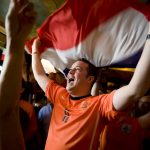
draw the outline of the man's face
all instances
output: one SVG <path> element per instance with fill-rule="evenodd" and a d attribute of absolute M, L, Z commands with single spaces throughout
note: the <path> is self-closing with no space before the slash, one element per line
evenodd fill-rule
<path fill-rule="evenodd" d="M 74 63 L 70 69 L 70 70 L 67 76 L 67 84 L 66 89 L 67 89 L 69 93 L 73 93 L 83 89 L 83 87 L 86 88 L 86 83 L 87 85 L 88 79 L 87 74 L 88 64 L 85 63 L 81 61 L 78 61 Z"/>
<path fill-rule="evenodd" d="M 145 96 L 141 98 L 138 103 L 138 108 L 139 108 L 141 112 L 146 113 L 150 111 L 150 96 Z"/>

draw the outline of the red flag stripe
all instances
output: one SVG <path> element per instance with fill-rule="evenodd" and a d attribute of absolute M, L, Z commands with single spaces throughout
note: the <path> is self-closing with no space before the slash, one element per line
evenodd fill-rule
<path fill-rule="evenodd" d="M 125 1 L 117 0 L 86 0 L 68 0 L 63 7 L 56 12 L 52 16 L 48 17 L 41 27 L 38 29 L 38 33 L 41 39 L 44 46 L 47 47 L 56 47 L 54 48 L 63 50 L 71 48 L 77 45 L 82 41 L 96 28 L 101 24 L 102 24 L 120 12 L 127 8 L 131 5 L 141 11 L 142 11 L 143 6 L 145 9 L 145 5 L 140 4 L 140 9 L 139 7 L 139 3 L 135 3 L 135 0 L 133 0 L 134 2 L 133 4 L 131 0 Z"/>

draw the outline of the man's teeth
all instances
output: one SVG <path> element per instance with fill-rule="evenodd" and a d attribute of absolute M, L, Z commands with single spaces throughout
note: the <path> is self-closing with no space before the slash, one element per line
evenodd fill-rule
<path fill-rule="evenodd" d="M 74 81 L 74 80 L 75 79 L 71 78 L 70 77 L 69 82 Z"/>

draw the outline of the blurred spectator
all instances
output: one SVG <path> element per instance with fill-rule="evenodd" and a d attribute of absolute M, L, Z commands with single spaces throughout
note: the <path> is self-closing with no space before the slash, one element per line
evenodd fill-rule
<path fill-rule="evenodd" d="M 48 105 L 43 106 L 39 111 L 38 116 L 38 120 L 39 130 L 41 138 L 42 142 L 41 140 L 41 146 L 43 150 L 44 148 L 47 137 L 50 124 L 50 122 L 52 114 L 53 107 L 52 104 L 48 103 L 46 104 Z"/>
<path fill-rule="evenodd" d="M 19 104 L 20 109 L 19 110 L 19 114 L 20 118 L 21 126 L 23 133 L 24 138 L 26 147 L 26 150 L 35 149 L 39 148 L 38 147 L 38 132 L 37 117 L 33 106 L 34 105 L 30 104 L 26 91 L 27 93 L 28 90 L 26 85 L 25 87 L 26 83 L 23 79 L 22 82 L 22 88 Z"/>
<path fill-rule="evenodd" d="M 133 111 L 129 114 L 125 113 L 121 114 L 119 119 L 105 126 L 104 130 L 103 131 L 100 136 L 100 150 L 111 150 L 109 149 L 116 150 L 125 150 L 129 149 L 136 150 L 149 150 L 146 148 L 150 146 L 150 145 L 143 143 L 144 139 L 147 139 L 148 136 L 150 136 L 150 104 L 149 99 L 150 101 L 150 96 L 144 96 L 144 97 L 140 99 L 140 100 L 134 107 Z"/>

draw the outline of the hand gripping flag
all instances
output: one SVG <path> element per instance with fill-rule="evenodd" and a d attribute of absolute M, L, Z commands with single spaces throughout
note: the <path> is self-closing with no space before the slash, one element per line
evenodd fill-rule
<path fill-rule="evenodd" d="M 148 22 L 149 16 L 150 6 L 142 3 L 140 3 L 135 0 L 128 0 L 124 1 L 120 0 L 66 0 L 63 6 L 50 16 L 48 17 L 37 31 L 40 39 L 42 43 L 40 51 L 41 53 L 41 57 L 47 59 L 59 70 L 63 70 L 67 67 L 69 68 L 72 64 L 74 62 L 80 58 L 84 58 L 88 60 L 93 64 L 98 67 L 109 66 L 116 64 L 121 64 L 127 67 L 127 65 L 132 65 L 138 61 L 137 55 L 139 57 L 144 45 L 146 38 L 148 30 Z M 26 47 L 31 50 L 31 46 L 34 38 L 26 43 Z"/>

